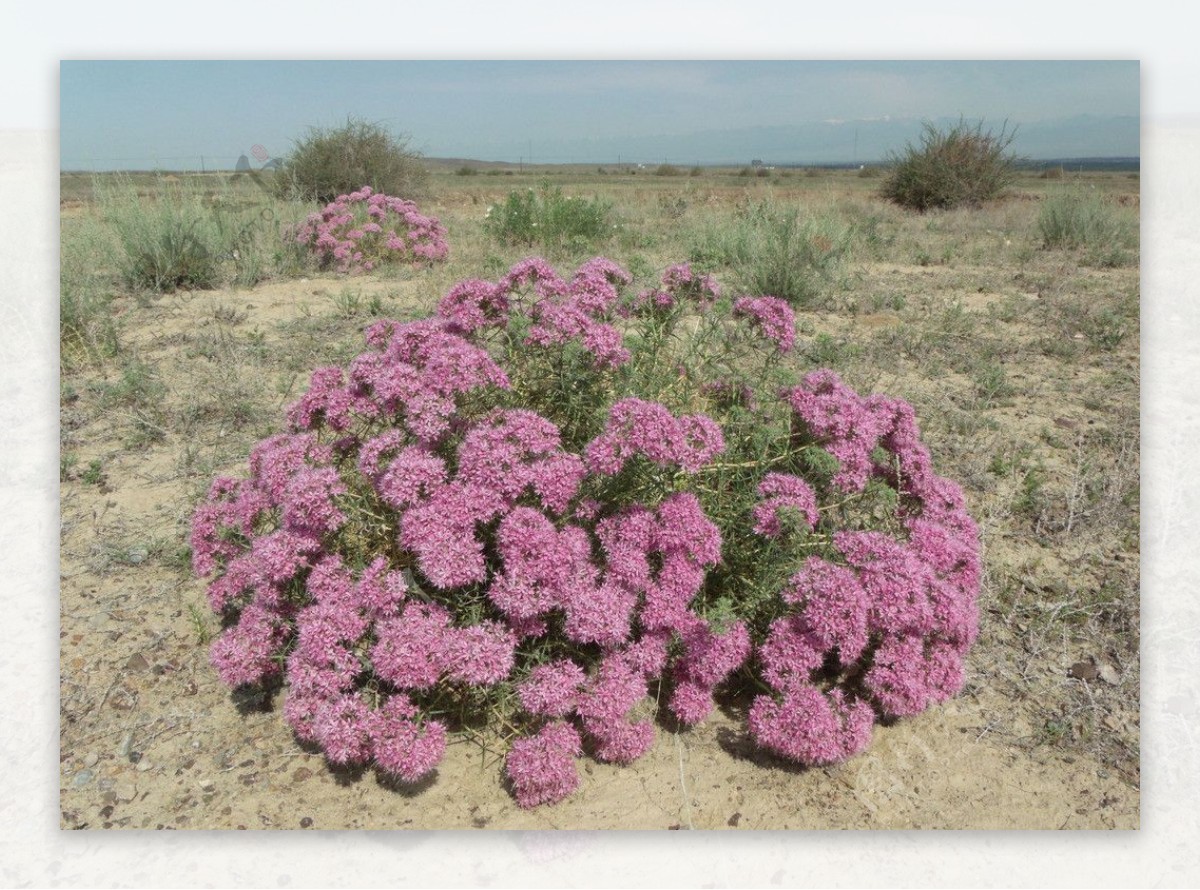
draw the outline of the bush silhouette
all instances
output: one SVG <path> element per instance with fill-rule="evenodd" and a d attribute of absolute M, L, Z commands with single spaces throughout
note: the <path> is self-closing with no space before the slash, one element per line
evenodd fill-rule
<path fill-rule="evenodd" d="M 918 147 L 908 144 L 902 154 L 889 157 L 889 171 L 881 190 L 883 197 L 901 206 L 920 211 L 936 208 L 946 209 L 961 206 L 978 206 L 999 196 L 1014 180 L 1016 157 L 1007 151 L 1016 134 L 1003 127 L 998 134 L 984 129 L 982 122 L 972 127 L 961 120 L 955 125 L 942 130 L 927 121 Z"/>
<path fill-rule="evenodd" d="M 313 128 L 283 163 L 273 180 L 281 197 L 327 204 L 339 196 L 368 185 L 376 192 L 408 199 L 423 194 L 427 178 L 420 154 L 409 146 L 407 137 L 395 135 L 381 125 L 350 118 L 344 126 L 333 128 Z"/>

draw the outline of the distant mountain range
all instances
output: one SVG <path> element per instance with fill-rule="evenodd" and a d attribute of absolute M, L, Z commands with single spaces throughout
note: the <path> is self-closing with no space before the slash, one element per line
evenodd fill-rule
<path fill-rule="evenodd" d="M 479 160 L 527 161 L 538 163 L 600 163 L 747 164 L 756 159 L 767 165 L 867 164 L 882 161 L 921 139 L 924 120 L 905 118 L 807 122 L 790 125 L 700 131 L 683 134 L 543 140 L 487 146 Z M 1140 155 L 1140 119 L 1136 116 L 1080 116 L 1028 122 L 984 121 L 984 129 L 998 134 L 1003 127 L 1016 134 L 1009 149 L 1019 156 L 1034 161 L 1065 159 L 1136 158 Z M 940 118 L 931 122 L 941 128 L 959 123 L 959 118 Z"/>

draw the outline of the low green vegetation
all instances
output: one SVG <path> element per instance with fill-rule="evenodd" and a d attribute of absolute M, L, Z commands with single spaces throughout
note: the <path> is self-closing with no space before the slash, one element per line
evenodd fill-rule
<path fill-rule="evenodd" d="M 705 215 L 690 233 L 688 252 L 691 261 L 705 268 L 732 272 L 738 285 L 747 293 L 776 296 L 796 306 L 806 306 L 816 303 L 836 285 L 850 255 L 854 237 L 854 229 L 831 214 L 816 215 L 774 199 L 765 199 L 742 206 L 731 216 Z"/>

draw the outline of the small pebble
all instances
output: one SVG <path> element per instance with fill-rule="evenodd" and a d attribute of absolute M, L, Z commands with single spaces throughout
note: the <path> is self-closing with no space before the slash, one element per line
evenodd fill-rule
<path fill-rule="evenodd" d="M 300 826 L 303 828 L 309 828 L 313 823 L 312 817 L 305 816 L 300 821 Z"/>
<path fill-rule="evenodd" d="M 98 753 L 92 752 L 84 758 L 84 765 L 89 768 L 95 766 L 99 759 Z"/>
<path fill-rule="evenodd" d="M 123 758 L 127 758 L 132 750 L 133 738 L 132 733 L 126 733 L 121 742 L 117 750 L 118 756 Z"/>
<path fill-rule="evenodd" d="M 132 801 L 137 794 L 137 789 L 135 785 L 126 781 L 116 786 L 115 790 L 116 800 L 123 802 L 127 802 Z"/>
<path fill-rule="evenodd" d="M 152 764 L 147 760 L 143 759 L 136 765 L 136 770 L 139 772 L 146 772 L 152 768 Z"/>
<path fill-rule="evenodd" d="M 76 789 L 82 788 L 92 781 L 95 775 L 93 771 L 89 769 L 84 769 L 75 774 L 72 783 L 72 787 Z"/>

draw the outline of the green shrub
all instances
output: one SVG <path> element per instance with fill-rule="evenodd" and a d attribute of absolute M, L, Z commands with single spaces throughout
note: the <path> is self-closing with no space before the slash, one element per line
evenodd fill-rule
<path fill-rule="evenodd" d="M 664 162 L 663 164 L 659 165 L 654 172 L 656 176 L 679 176 L 684 172 L 679 168 L 673 165 Z"/>
<path fill-rule="evenodd" d="M 285 229 L 291 229 L 302 216 L 303 208 L 249 200 L 225 181 L 203 187 L 190 180 L 160 176 L 149 195 L 142 195 L 128 177 L 98 177 L 94 186 L 102 223 L 111 231 L 115 244 L 116 272 L 125 286 L 135 291 L 169 292 L 179 289 L 204 289 L 228 283 L 249 287 L 275 273 L 296 271 L 297 249 L 282 236 Z"/>
<path fill-rule="evenodd" d="M 120 351 L 117 326 L 110 309 L 112 298 L 111 277 L 106 267 L 114 251 L 107 230 L 92 219 L 63 220 L 60 253 L 60 352 L 62 364 L 66 367 L 113 357 Z"/>
<path fill-rule="evenodd" d="M 746 293 L 776 296 L 800 307 L 815 302 L 836 279 L 849 253 L 853 229 L 833 218 L 807 215 L 796 208 L 783 206 L 769 200 L 747 206 L 736 214 L 732 220 L 709 220 L 692 235 L 689 251 L 690 260 L 705 268 L 723 267 L 732 271 L 739 285 Z"/>
<path fill-rule="evenodd" d="M 1083 249 L 1086 253 L 1087 261 L 1094 265 L 1105 266 L 1125 265 L 1130 260 L 1127 251 L 1135 245 L 1135 228 L 1129 218 L 1100 195 L 1089 191 L 1070 190 L 1051 195 L 1042 203 L 1036 226 L 1046 249 Z"/>
<path fill-rule="evenodd" d="M 350 117 L 344 126 L 333 128 L 311 128 L 308 136 L 298 144 L 278 170 L 272 181 L 279 195 L 285 198 L 327 204 L 340 195 L 349 193 L 368 185 L 376 192 L 410 199 L 424 193 L 428 174 L 420 160 L 421 154 L 409 146 L 407 137 L 396 136 L 380 125 Z"/>
<path fill-rule="evenodd" d="M 504 202 L 489 209 L 485 227 L 490 234 L 504 244 L 530 247 L 537 244 L 551 251 L 580 251 L 593 249 L 609 239 L 614 229 L 611 217 L 611 205 L 594 196 L 590 199 L 563 195 L 561 188 L 543 183 L 538 190 L 512 191 Z"/>
<path fill-rule="evenodd" d="M 124 177 L 97 179 L 95 188 L 102 218 L 114 232 L 120 248 L 117 258 L 118 272 L 125 285 L 133 289 L 158 292 L 211 287 L 217 283 L 219 258 L 225 249 L 215 218 L 199 190 L 183 182 L 161 178 L 153 196 L 142 197 L 133 182 Z"/>
<path fill-rule="evenodd" d="M 919 146 L 909 144 L 901 154 L 889 156 L 888 173 L 880 191 L 884 198 L 904 207 L 921 211 L 936 208 L 946 209 L 961 206 L 978 206 L 999 196 L 1014 180 L 1016 157 L 1006 151 L 1016 135 L 1003 127 L 999 133 L 984 130 L 982 122 L 972 127 L 961 121 L 943 131 L 927 121 Z"/>

